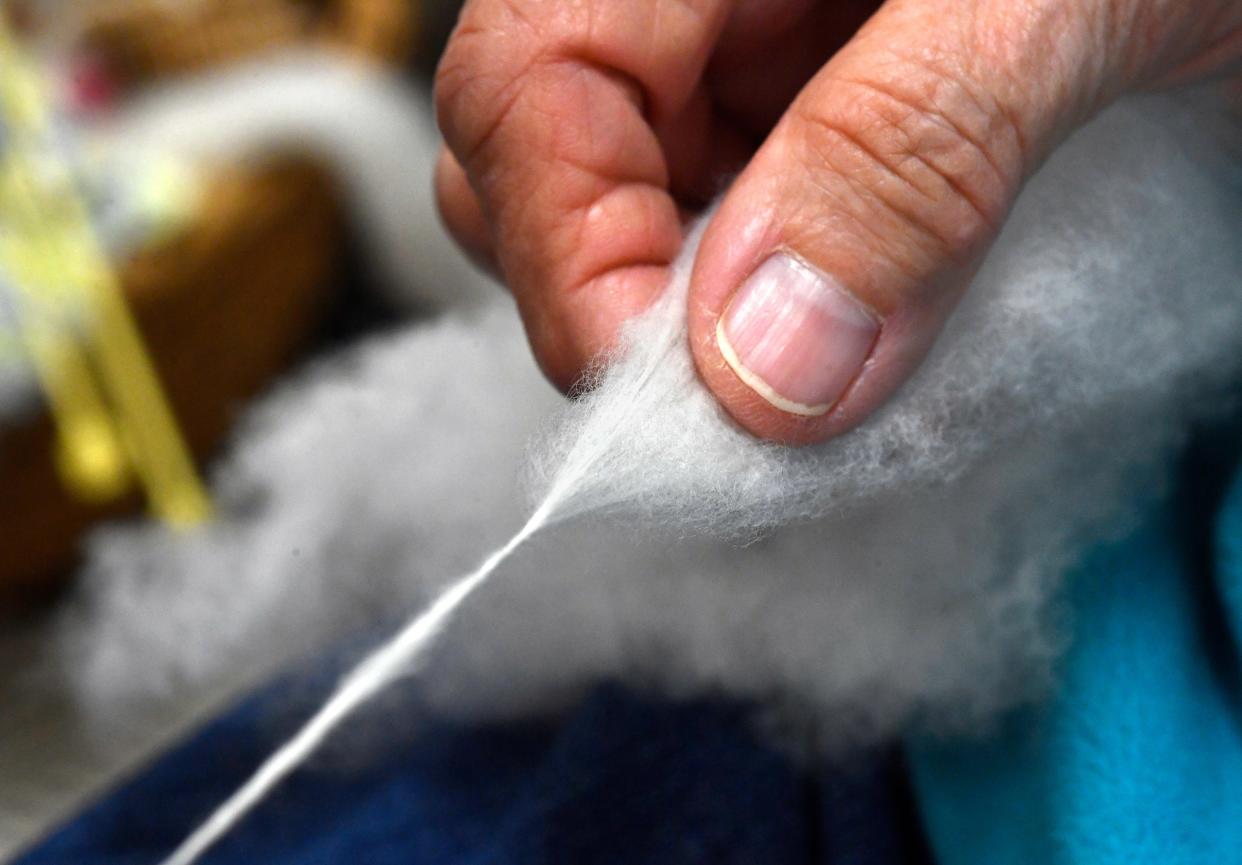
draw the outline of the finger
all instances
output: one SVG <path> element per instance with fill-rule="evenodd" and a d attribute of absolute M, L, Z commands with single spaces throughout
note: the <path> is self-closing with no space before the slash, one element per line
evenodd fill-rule
<path fill-rule="evenodd" d="M 446 141 L 467 172 L 492 231 L 498 262 L 517 300 L 538 361 L 555 382 L 568 388 L 595 354 L 610 347 L 622 322 L 648 304 L 667 281 L 667 266 L 678 251 L 682 236 L 678 208 L 669 191 L 669 170 L 655 129 L 670 123 L 693 96 L 712 45 L 727 13 L 727 0 L 636 0 L 624 3 L 564 3 L 557 0 L 475 0 L 466 6 L 437 74 L 437 106 Z"/>
<path fill-rule="evenodd" d="M 701 375 L 733 417 L 758 436 L 794 443 L 811 443 L 839 434 L 870 414 L 905 380 L 925 355 L 1001 224 L 1023 180 L 1055 143 L 1120 88 L 1121 76 L 1100 61 L 1115 46 L 1100 44 L 1109 31 L 1083 10 L 1101 5 L 1072 0 L 1016 5 L 995 0 L 891 0 L 804 88 L 722 203 L 704 238 L 692 277 L 689 318 L 692 347 Z"/>
<path fill-rule="evenodd" d="M 489 228 L 477 198 L 464 171 L 451 153 L 446 148 L 441 150 L 435 172 L 435 192 L 441 217 L 450 234 L 474 262 L 494 274 L 499 272 Z"/>

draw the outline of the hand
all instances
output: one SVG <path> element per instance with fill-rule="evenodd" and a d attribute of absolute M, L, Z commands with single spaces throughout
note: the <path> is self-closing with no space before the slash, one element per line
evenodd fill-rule
<path fill-rule="evenodd" d="M 447 144 L 438 172 L 438 194 L 447 224 L 467 250 L 498 267 L 515 294 L 538 361 L 554 383 L 568 388 L 593 356 L 612 345 L 622 321 L 646 307 L 664 286 L 688 215 L 708 201 L 721 177 L 741 171 L 707 228 L 690 285 L 688 318 L 693 354 L 702 379 L 734 418 L 755 435 L 791 443 L 817 442 L 841 433 L 871 414 L 919 364 L 994 239 L 1025 179 L 1069 133 L 1126 91 L 1174 85 L 1227 73 L 1242 57 L 1242 0 L 561 0 L 469 0 L 439 68 L 436 101 Z"/>

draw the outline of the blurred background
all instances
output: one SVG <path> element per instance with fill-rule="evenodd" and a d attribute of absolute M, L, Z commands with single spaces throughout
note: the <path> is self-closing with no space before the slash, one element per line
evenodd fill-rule
<path fill-rule="evenodd" d="M 417 313 L 419 304 L 378 284 L 393 275 L 377 273 L 375 249 L 359 235 L 394 230 L 366 220 L 367 188 L 345 189 L 361 150 L 298 141 L 303 129 L 294 115 L 276 141 L 258 141 L 265 158 L 183 158 L 179 146 L 162 147 L 134 131 L 129 116 L 155 92 L 166 103 L 202 97 L 176 90 L 238 68 L 254 73 L 217 90 L 213 101 L 280 99 L 280 92 L 263 93 L 263 60 L 313 52 L 374 67 L 423 92 L 457 11 L 453 0 L 3 0 L 10 48 L 43 91 L 32 98 L 11 93 L 1 131 L 5 160 L 29 175 L 8 185 L 0 223 L 14 251 L 0 259 L 0 565 L 0 604 L 9 617 L 52 603 L 71 576 L 80 537 L 98 520 L 150 506 L 160 515 L 192 522 L 202 507 L 174 503 L 185 472 L 144 470 L 141 460 L 168 461 L 169 437 L 181 438 L 200 468 L 220 446 L 245 404 L 278 375 L 323 350 Z M 143 436 L 155 423 L 148 412 L 126 417 L 124 406 L 145 399 L 109 390 L 109 367 L 124 389 L 140 356 L 149 358 L 163 395 L 174 428 Z M 99 306 L 89 279 L 75 279 L 70 270 L 91 270 L 91 244 L 99 246 L 142 342 L 125 348 L 124 327 L 90 311 Z M 429 147 L 383 155 L 410 164 L 408 176 L 394 179 L 403 191 L 428 197 Z M 382 137 L 382 129 L 323 129 L 323 119 L 310 118 L 308 135 Z M 194 104 L 173 107 L 165 123 L 193 127 Z M 298 70 L 283 67 L 273 73 L 287 92 Z M 65 211 L 83 209 L 89 239 Z M 163 509 L 149 476 L 165 488 Z M 409 102 L 410 113 L 425 112 L 425 104 Z"/>
<path fill-rule="evenodd" d="M 159 521 L 187 530 L 212 518 L 204 479 L 247 407 L 274 383 L 327 353 L 424 314 L 462 284 L 466 267 L 435 221 L 430 181 L 437 146 L 427 93 L 436 58 L 455 20 L 459 0 L 0 0 L 0 525 L 0 830 L 0 861 L 7 858 L 161 741 L 147 732 L 101 746 L 76 730 L 72 711 L 56 701 L 15 702 L 13 688 L 64 598 L 72 592 L 86 537 L 93 527 L 117 518 Z M 171 731 L 185 721 L 167 716 L 149 729 Z"/>

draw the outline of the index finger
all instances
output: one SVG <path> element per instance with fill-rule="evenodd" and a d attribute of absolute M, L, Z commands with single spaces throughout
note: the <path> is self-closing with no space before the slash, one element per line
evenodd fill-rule
<path fill-rule="evenodd" d="M 467 173 L 494 232 L 498 262 L 516 298 L 538 360 L 553 382 L 567 388 L 593 356 L 610 346 L 622 322 L 649 304 L 667 282 L 667 267 L 679 250 L 682 234 L 678 208 L 668 190 L 669 172 L 655 129 L 686 109 L 732 4 L 730 0 L 629 0 L 625 3 L 553 0 L 474 0 L 466 5 L 437 73 L 436 103 L 446 142 Z"/>

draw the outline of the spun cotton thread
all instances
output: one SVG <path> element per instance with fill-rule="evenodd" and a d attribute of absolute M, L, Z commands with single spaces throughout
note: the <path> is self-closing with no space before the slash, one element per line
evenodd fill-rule
<path fill-rule="evenodd" d="M 464 602 L 493 577 L 501 565 L 542 529 L 576 512 L 567 506 L 574 502 L 576 492 L 583 487 L 582 481 L 611 446 L 619 431 L 627 428 L 627 419 L 644 405 L 641 396 L 674 344 L 674 338 L 680 331 L 678 317 L 666 314 L 667 298 L 653 312 L 664 324 L 656 350 L 646 354 L 644 369 L 617 389 L 616 412 L 600 412 L 601 422 L 589 431 L 601 433 L 598 437 L 582 436 L 568 454 L 559 474 L 522 528 L 473 571 L 450 584 L 428 607 L 347 673 L 339 687 L 295 735 L 273 753 L 260 768 L 166 859 L 161 865 L 191 865 L 269 796 L 283 779 L 305 763 L 338 726 L 392 683 L 414 671 L 416 664 L 438 637 Z M 698 243 L 692 239 L 689 245 L 692 250 Z M 683 260 L 681 268 L 690 266 Z"/>
<path fill-rule="evenodd" d="M 513 538 L 487 558 L 479 568 L 447 587 L 437 599 L 392 638 L 357 665 L 328 700 L 297 733 L 264 762 L 252 777 L 227 800 L 164 861 L 164 865 L 190 865 L 233 828 L 272 792 L 282 780 L 304 763 L 333 731 L 355 711 L 403 675 L 408 674 L 421 655 L 442 631 L 457 609 L 496 572 L 499 566 L 548 523 L 557 501 L 551 494 Z"/>

